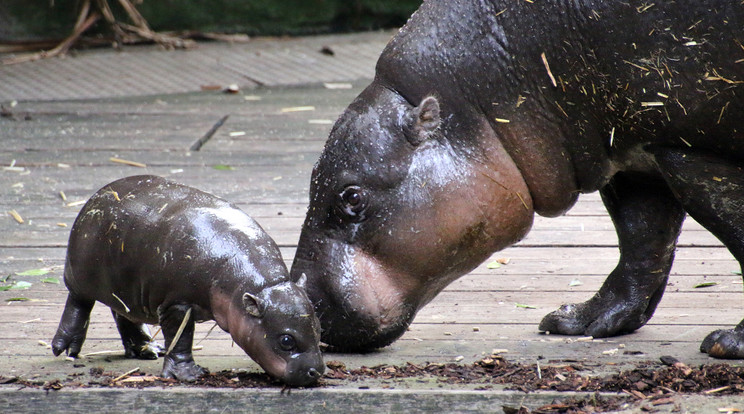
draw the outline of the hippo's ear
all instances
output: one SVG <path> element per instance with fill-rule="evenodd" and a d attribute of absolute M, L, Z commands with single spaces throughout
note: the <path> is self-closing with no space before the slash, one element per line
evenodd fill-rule
<path fill-rule="evenodd" d="M 409 141 L 416 146 L 429 138 L 439 127 L 441 123 L 439 101 L 434 97 L 430 96 L 423 99 L 418 107 L 413 108 L 405 133 Z"/>
<path fill-rule="evenodd" d="M 299 278 L 295 283 L 298 287 L 304 290 L 306 290 L 307 278 L 306 274 L 304 273 L 302 273 Z"/>
<path fill-rule="evenodd" d="M 256 296 L 246 292 L 242 298 L 243 305 L 246 312 L 250 315 L 256 317 L 260 317 L 264 314 L 265 306 L 262 300 Z"/>

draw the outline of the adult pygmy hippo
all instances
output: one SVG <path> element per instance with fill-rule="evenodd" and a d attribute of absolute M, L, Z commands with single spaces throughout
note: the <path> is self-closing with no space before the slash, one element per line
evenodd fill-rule
<path fill-rule="evenodd" d="M 160 324 L 168 351 L 164 356 L 163 377 L 191 381 L 204 374 L 205 370 L 193 362 L 192 349 L 195 321 L 215 320 L 251 358 L 269 373 L 290 385 L 301 386 L 315 382 L 325 369 L 319 348 L 319 324 L 304 290 L 304 279 L 294 283 L 289 280 L 287 269 L 276 244 L 253 219 L 223 199 L 155 176 L 133 176 L 110 183 L 93 195 L 80 212 L 71 230 L 64 275 L 69 294 L 52 346 L 55 357 L 66 350 L 70 356 L 77 356 L 85 339 L 91 310 L 96 300 L 110 307 L 122 339 L 127 358 L 156 359 L 161 349 L 154 345 L 144 323 Z"/>
<path fill-rule="evenodd" d="M 559 216 L 574 204 L 579 194 L 599 190 L 616 227 L 620 250 L 620 262 L 596 295 L 584 303 L 563 306 L 543 319 L 539 329 L 550 333 L 604 337 L 635 331 L 650 319 L 663 294 L 673 260 L 676 242 L 686 211 L 721 240 L 741 264 L 744 257 L 744 5 L 740 0 L 598 1 L 427 0 L 381 53 L 374 80 L 349 106 L 336 123 L 312 175 L 309 206 L 291 276 L 308 276 L 308 293 L 321 320 L 322 340 L 341 349 L 362 350 L 385 346 L 402 335 L 418 310 L 450 283 L 497 251 L 518 241 L 529 231 L 534 215 Z M 744 358 L 744 326 L 743 322 L 733 330 L 717 331 L 706 338 L 701 349 L 714 357 Z"/>

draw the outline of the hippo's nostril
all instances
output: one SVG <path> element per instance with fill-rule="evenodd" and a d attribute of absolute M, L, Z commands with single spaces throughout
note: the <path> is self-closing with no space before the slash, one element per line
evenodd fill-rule
<path fill-rule="evenodd" d="M 316 379 L 320 377 L 321 375 L 319 371 L 318 371 L 314 368 L 310 368 L 307 373 L 307 375 L 311 378 Z"/>

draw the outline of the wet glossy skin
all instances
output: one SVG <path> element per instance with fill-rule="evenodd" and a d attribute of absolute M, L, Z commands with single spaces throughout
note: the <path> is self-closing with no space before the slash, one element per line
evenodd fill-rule
<path fill-rule="evenodd" d="M 659 3 L 649 8 L 645 2 L 530 2 L 457 0 L 427 1 L 381 53 L 375 80 L 353 101 L 335 125 L 312 175 L 310 204 L 291 275 L 308 277 L 308 293 L 321 321 L 323 341 L 345 350 L 364 350 L 387 345 L 402 335 L 417 311 L 453 280 L 470 270 L 494 252 L 521 239 L 529 229 L 534 213 L 553 217 L 568 210 L 581 192 L 600 191 L 619 234 L 621 260 L 594 299 L 555 311 L 544 319 L 539 329 L 555 333 L 609 336 L 633 331 L 648 321 L 663 293 L 685 211 L 722 239 L 740 261 L 744 256 L 744 232 L 740 231 L 741 168 L 744 164 L 744 64 L 736 62 L 744 58 L 744 5 L 730 1 L 683 1 Z M 744 342 L 744 333 L 726 333 L 724 354 Z M 725 186 L 706 180 L 713 165 L 725 177 Z"/>
<path fill-rule="evenodd" d="M 190 353 L 194 321 L 215 320 L 267 372 L 291 385 L 306 385 L 316 380 L 325 369 L 318 346 L 319 324 L 302 285 L 290 282 L 277 246 L 253 219 L 227 202 L 212 195 L 153 176 L 136 176 L 113 182 L 97 192 L 82 209 L 71 231 L 64 281 L 71 293 L 52 346 L 56 356 L 65 351 L 74 356 L 78 353 L 84 339 L 90 309 L 96 300 L 111 307 L 129 357 L 157 358 L 157 347 L 144 354 L 138 348 L 151 346 L 149 335 L 140 328 L 142 323 L 161 324 L 168 348 L 174 340 L 173 351 L 165 357 L 163 376 L 191 381 L 205 372 L 194 363 Z M 179 340 L 175 334 L 189 311 L 189 322 Z"/>

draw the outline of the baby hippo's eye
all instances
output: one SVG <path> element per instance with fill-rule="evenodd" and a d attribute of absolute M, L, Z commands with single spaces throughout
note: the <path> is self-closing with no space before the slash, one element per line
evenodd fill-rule
<path fill-rule="evenodd" d="M 339 209 L 343 216 L 352 221 L 361 221 L 365 219 L 364 212 L 367 206 L 367 195 L 365 191 L 358 186 L 351 185 L 353 186 L 347 186 L 339 195 Z"/>
<path fill-rule="evenodd" d="M 281 348 L 285 351 L 291 351 L 295 349 L 296 347 L 296 342 L 294 337 L 290 335 L 282 335 L 279 339 L 279 344 Z"/>

